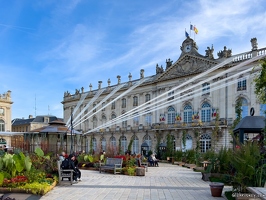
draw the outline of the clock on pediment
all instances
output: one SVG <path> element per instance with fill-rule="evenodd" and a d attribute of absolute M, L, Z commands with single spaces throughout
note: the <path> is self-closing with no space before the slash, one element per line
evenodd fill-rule
<path fill-rule="evenodd" d="M 186 40 L 184 40 L 181 47 L 182 53 L 183 54 L 192 53 L 190 52 L 196 53 L 198 48 L 197 48 L 196 44 L 193 39 L 192 40 L 189 36 Z"/>
<path fill-rule="evenodd" d="M 187 53 L 191 51 L 192 49 L 192 48 L 191 44 L 186 44 L 184 48 L 184 51 Z"/>

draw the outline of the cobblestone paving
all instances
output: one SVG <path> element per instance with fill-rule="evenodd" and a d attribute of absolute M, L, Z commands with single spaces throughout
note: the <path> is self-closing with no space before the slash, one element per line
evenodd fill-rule
<path fill-rule="evenodd" d="M 131 176 L 115 174 L 117 175 L 102 172 L 89 170 L 82 170 L 82 181 L 71 186 L 68 181 L 64 181 L 64 184 L 60 186 L 56 186 L 52 191 L 41 197 L 41 200 L 98 200 L 175 200 L 179 199 L 192 200 L 201 200 L 224 199 L 223 197 L 212 197 L 210 192 L 209 183 L 202 180 L 200 172 L 195 172 L 191 169 L 186 168 L 166 163 L 160 163 L 159 167 L 149 167 L 147 172 L 145 172 L 145 176 Z M 225 187 L 223 191 L 232 189 L 229 187 Z"/>

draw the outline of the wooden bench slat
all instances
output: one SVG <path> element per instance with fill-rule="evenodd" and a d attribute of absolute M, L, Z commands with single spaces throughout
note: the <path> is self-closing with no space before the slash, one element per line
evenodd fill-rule
<path fill-rule="evenodd" d="M 73 170 L 71 169 L 62 169 L 61 166 L 62 161 L 61 163 L 61 161 L 57 161 L 58 170 L 59 178 L 59 184 L 61 184 L 61 181 L 65 178 L 71 179 L 70 180 L 71 186 L 73 183 Z"/>
<path fill-rule="evenodd" d="M 99 170 L 100 174 L 102 171 L 109 170 L 113 170 L 114 172 L 114 174 L 121 173 L 122 169 L 122 167 L 123 159 L 121 158 L 106 158 L 106 162 L 103 166 L 101 162 L 100 163 Z"/>

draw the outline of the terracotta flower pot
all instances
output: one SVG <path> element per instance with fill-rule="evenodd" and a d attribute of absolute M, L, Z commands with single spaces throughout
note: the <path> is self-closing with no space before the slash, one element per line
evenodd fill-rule
<path fill-rule="evenodd" d="M 210 186 L 211 193 L 213 197 L 221 197 L 222 192 L 224 187 L 224 183 L 214 182 L 212 182 L 209 184 Z"/>

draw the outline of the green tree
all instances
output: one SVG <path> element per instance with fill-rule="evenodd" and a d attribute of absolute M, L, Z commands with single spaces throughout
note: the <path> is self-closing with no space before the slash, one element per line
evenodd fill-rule
<path fill-rule="evenodd" d="M 257 75 L 254 79 L 255 87 L 255 93 L 257 97 L 261 103 L 266 104 L 266 59 L 265 59 L 261 61 L 261 67 L 258 74 Z M 266 144 L 266 122 L 265 120 L 264 134 L 263 132 L 264 136 L 264 140 L 263 142 L 265 146 Z M 266 115 L 266 111 L 264 111 L 265 113 Z"/>
<path fill-rule="evenodd" d="M 169 133 L 167 135 L 166 150 L 166 155 L 172 157 L 174 153 L 174 142 L 173 140 L 174 136 Z"/>
<path fill-rule="evenodd" d="M 254 79 L 255 85 L 255 93 L 257 97 L 260 101 L 261 102 L 265 104 L 266 102 L 266 59 L 264 59 L 261 63 L 261 68 L 258 74 Z"/>

